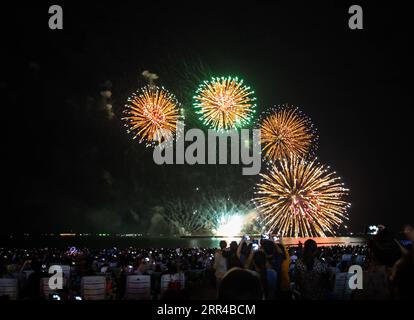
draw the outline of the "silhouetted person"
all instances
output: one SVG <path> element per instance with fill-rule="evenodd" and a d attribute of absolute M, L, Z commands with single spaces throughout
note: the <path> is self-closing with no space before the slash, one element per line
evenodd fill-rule
<path fill-rule="evenodd" d="M 230 246 L 229 250 L 223 253 L 223 257 L 224 255 L 227 259 L 227 267 L 229 271 L 232 268 L 238 267 L 242 267 L 240 260 L 237 253 L 238 249 L 238 245 L 236 241 L 232 241 L 230 244 Z"/>
<path fill-rule="evenodd" d="M 258 277 L 251 272 L 243 269 L 234 268 L 226 274 L 221 282 L 219 289 L 219 296 L 218 294 L 220 300 L 261 300 L 263 297 L 263 293 L 262 288 L 259 277 Z"/>
<path fill-rule="evenodd" d="M 392 284 L 390 278 L 392 268 L 401 256 L 401 251 L 393 235 L 386 228 L 382 226 L 379 231 L 378 234 L 368 241 L 368 270 L 363 273 L 363 290 L 355 290 L 353 293 L 353 298 L 360 300 L 383 300 L 392 298 L 393 294 Z"/>
<path fill-rule="evenodd" d="M 318 253 L 317 243 L 313 239 L 309 239 L 305 242 L 302 257 L 297 260 L 295 267 L 296 281 L 297 287 L 303 300 L 322 300 L 327 299 L 330 290 L 329 275 L 329 269 L 327 264 L 322 261 L 317 257 Z"/>
<path fill-rule="evenodd" d="M 258 274 L 263 288 L 264 296 L 266 300 L 271 300 L 275 298 L 278 284 L 277 279 L 278 276 L 275 270 L 268 266 L 268 265 L 265 253 L 262 251 L 256 251 L 254 254 L 253 261 L 255 270 Z"/>
<path fill-rule="evenodd" d="M 27 291 L 28 299 L 33 300 L 37 300 L 41 298 L 40 293 L 40 289 L 41 285 L 40 284 L 42 276 L 41 266 L 41 262 L 37 261 L 38 260 L 34 260 L 30 262 L 30 265 L 33 271 L 34 272 L 29 275 L 27 282 Z"/>

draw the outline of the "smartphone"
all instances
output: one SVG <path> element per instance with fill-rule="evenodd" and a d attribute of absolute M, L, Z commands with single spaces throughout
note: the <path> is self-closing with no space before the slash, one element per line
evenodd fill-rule
<path fill-rule="evenodd" d="M 253 243 L 252 245 L 252 249 L 253 251 L 257 251 L 259 248 L 259 247 L 258 243 Z"/>
<path fill-rule="evenodd" d="M 273 236 L 273 241 L 279 241 L 279 237 L 277 236 Z"/>
<path fill-rule="evenodd" d="M 246 242 L 247 241 L 251 239 L 250 238 L 248 235 L 244 235 L 243 238 Z"/>
<path fill-rule="evenodd" d="M 149 262 L 150 259 L 147 257 L 144 259 L 146 262 Z"/>
<path fill-rule="evenodd" d="M 261 239 L 265 240 L 269 239 L 269 236 L 267 235 L 261 235 Z"/>
<path fill-rule="evenodd" d="M 82 300 L 83 299 L 79 296 L 75 296 L 75 300 L 80 301 L 78 300 Z"/>

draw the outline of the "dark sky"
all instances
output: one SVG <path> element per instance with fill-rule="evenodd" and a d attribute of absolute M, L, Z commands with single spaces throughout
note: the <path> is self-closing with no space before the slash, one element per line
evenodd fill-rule
<path fill-rule="evenodd" d="M 337 171 L 351 190 L 350 227 L 359 232 L 365 224 L 382 223 L 397 228 L 413 216 L 406 208 L 412 198 L 408 182 L 411 178 L 412 119 L 408 112 L 413 106 L 413 86 L 412 18 L 405 3 L 382 5 L 370 1 L 336 2 L 330 1 L 253 3 L 204 2 L 178 5 L 153 4 L 149 7 L 137 2 L 46 2 L 42 5 L 28 4 L 2 10 L 2 68 L 0 84 L 6 102 L 2 107 L 2 132 L 6 142 L 3 146 L 4 194 L 7 210 L 3 211 L 0 232 L 47 231 L 142 231 L 150 227 L 153 214 L 165 197 L 193 198 L 196 185 L 204 192 L 216 191 L 243 200 L 250 199 L 256 177 L 241 177 L 241 167 L 184 166 L 158 167 L 153 163 L 151 151 L 132 141 L 123 128 L 120 118 L 127 96 L 142 84 L 139 74 L 147 68 L 160 76 L 159 83 L 165 85 L 185 103 L 197 84 L 193 79 L 201 75 L 239 75 L 256 90 L 259 112 L 275 104 L 288 103 L 299 106 L 313 121 L 319 132 L 318 158 Z M 364 10 L 364 30 L 351 31 L 348 27 L 348 9 L 351 4 L 360 4 Z M 48 6 L 61 3 L 64 15 L 64 30 L 48 30 Z M 109 120 L 103 108 L 100 91 L 110 87 L 115 118 Z"/>

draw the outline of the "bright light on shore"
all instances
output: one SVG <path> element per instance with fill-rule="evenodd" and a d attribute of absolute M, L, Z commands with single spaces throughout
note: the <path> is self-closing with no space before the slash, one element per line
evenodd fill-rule
<path fill-rule="evenodd" d="M 220 222 L 218 228 L 214 231 L 215 235 L 226 237 L 230 237 L 240 235 L 245 221 L 244 217 L 240 215 L 227 215 L 223 214 L 220 219 Z"/>

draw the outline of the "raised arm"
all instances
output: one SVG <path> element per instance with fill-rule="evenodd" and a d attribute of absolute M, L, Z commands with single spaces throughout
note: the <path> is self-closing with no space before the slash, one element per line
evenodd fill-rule
<path fill-rule="evenodd" d="M 243 237 L 239 244 L 239 246 L 238 246 L 236 254 L 238 259 L 240 259 L 242 247 L 245 240 L 244 237 Z"/>

